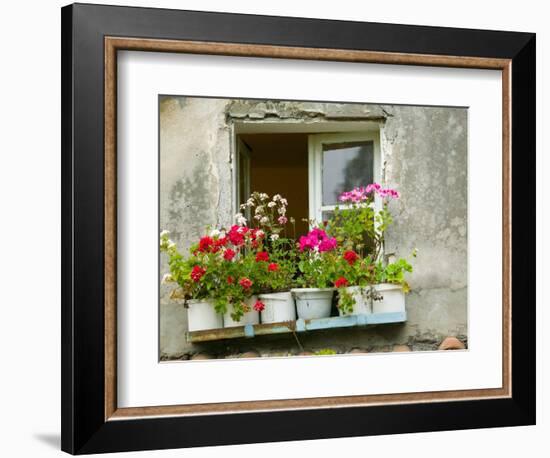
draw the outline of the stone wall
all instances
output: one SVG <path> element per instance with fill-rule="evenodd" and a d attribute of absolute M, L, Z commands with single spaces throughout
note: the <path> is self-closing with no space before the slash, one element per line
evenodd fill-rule
<path fill-rule="evenodd" d="M 204 98 L 164 97 L 160 103 L 160 227 L 168 230 L 181 251 L 186 251 L 190 243 L 203 233 L 205 225 L 230 225 L 233 214 L 231 157 L 232 123 L 236 120 L 267 122 L 278 120 L 311 124 L 329 121 L 380 121 L 381 147 L 384 159 L 383 182 L 400 190 L 402 197 L 390 206 L 396 222 L 387 235 L 385 252 L 406 257 L 417 247 L 419 256 L 414 260 L 414 272 L 410 279 L 412 290 L 407 299 L 408 320 L 406 324 L 381 326 L 374 328 L 309 333 L 297 343 L 293 336 L 256 338 L 250 341 L 189 344 L 185 342 L 186 314 L 183 305 L 168 299 L 169 286 L 161 286 L 160 315 L 160 353 L 162 359 L 186 358 L 205 353 L 222 357 L 244 352 L 263 355 L 295 354 L 329 347 L 340 353 L 353 351 L 379 351 L 403 344 L 414 350 L 436 349 L 445 336 L 456 336 L 466 343 L 467 336 L 467 109 L 451 108 L 298 102 L 267 102 Z M 161 256 L 160 277 L 168 270 L 165 257 Z"/>

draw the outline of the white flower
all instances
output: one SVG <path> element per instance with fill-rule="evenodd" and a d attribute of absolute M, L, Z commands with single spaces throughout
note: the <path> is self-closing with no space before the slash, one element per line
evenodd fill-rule
<path fill-rule="evenodd" d="M 160 237 L 164 237 L 169 235 L 171 233 L 167 230 L 162 230 L 160 234 Z"/>
<path fill-rule="evenodd" d="M 254 218 L 258 220 L 262 218 L 262 216 L 260 215 L 255 215 Z"/>
<path fill-rule="evenodd" d="M 268 194 L 264 193 L 260 193 L 259 197 L 260 197 L 261 200 L 265 200 L 269 198 Z"/>
<path fill-rule="evenodd" d="M 218 237 L 220 235 L 220 231 L 217 229 L 215 229 L 211 231 L 210 236 L 213 237 Z"/>
<path fill-rule="evenodd" d="M 260 222 L 262 224 L 267 224 L 269 222 L 269 218 L 265 216 L 263 217 L 261 217 Z"/>
<path fill-rule="evenodd" d="M 286 206 L 287 204 L 288 206 L 288 202 L 286 198 L 281 198 L 281 201 L 282 205 Z"/>
<path fill-rule="evenodd" d="M 275 241 L 279 239 L 279 235 L 277 234 L 272 234 L 270 237 L 271 241 Z"/>
<path fill-rule="evenodd" d="M 276 206 L 276 203 L 272 201 L 270 202 L 266 205 L 270 208 L 274 208 L 272 207 Z"/>
<path fill-rule="evenodd" d="M 285 215 L 286 213 L 286 208 L 284 207 L 282 207 L 278 209 L 278 213 L 281 215 Z"/>
<path fill-rule="evenodd" d="M 273 196 L 273 201 L 275 201 L 275 202 L 281 199 L 281 196 L 278 194 L 277 194 Z"/>
<path fill-rule="evenodd" d="M 253 198 L 249 198 L 246 203 L 247 207 L 248 205 L 249 207 L 254 205 L 254 200 Z"/>
<path fill-rule="evenodd" d="M 176 247 L 176 245 L 172 240 L 168 240 L 167 247 L 168 249 L 172 249 Z"/>
<path fill-rule="evenodd" d="M 247 223 L 247 219 L 243 216 L 241 214 L 241 216 L 237 218 L 237 224 L 241 226 L 245 226 Z"/>
<path fill-rule="evenodd" d="M 243 227 L 239 227 L 237 230 L 237 232 L 243 234 L 241 233 L 245 232 L 245 228 Z"/>
<path fill-rule="evenodd" d="M 263 205 L 259 205 L 261 206 L 256 207 L 255 212 L 255 214 L 259 214 L 259 213 L 263 212 L 264 208 Z"/>
<path fill-rule="evenodd" d="M 257 238 L 258 237 L 263 237 L 264 235 L 264 231 L 260 229 L 256 231 Z"/>
<path fill-rule="evenodd" d="M 165 284 L 170 282 L 174 282 L 174 280 L 171 274 L 169 273 L 165 273 L 161 281 L 161 284 Z"/>
<path fill-rule="evenodd" d="M 247 205 L 245 204 L 241 204 L 240 207 L 241 210 L 245 210 L 247 207 Z"/>

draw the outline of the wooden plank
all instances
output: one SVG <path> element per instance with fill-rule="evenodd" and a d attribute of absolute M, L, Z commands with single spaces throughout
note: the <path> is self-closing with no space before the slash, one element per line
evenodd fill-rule
<path fill-rule="evenodd" d="M 199 331 L 187 332 L 187 342 L 203 342 L 239 338 L 252 338 L 259 335 L 285 334 L 286 333 L 345 328 L 360 326 L 376 325 L 405 322 L 407 318 L 406 312 L 393 312 L 389 313 L 380 313 L 360 315 L 352 315 L 306 320 L 301 319 L 286 322 L 252 325 Z"/>

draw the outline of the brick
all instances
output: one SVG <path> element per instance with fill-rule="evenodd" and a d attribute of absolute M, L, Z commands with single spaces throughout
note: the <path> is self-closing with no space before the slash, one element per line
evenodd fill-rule
<path fill-rule="evenodd" d="M 439 346 L 438 350 L 461 350 L 466 348 L 464 344 L 460 340 L 455 337 L 450 336 L 450 337 L 445 338 Z"/>

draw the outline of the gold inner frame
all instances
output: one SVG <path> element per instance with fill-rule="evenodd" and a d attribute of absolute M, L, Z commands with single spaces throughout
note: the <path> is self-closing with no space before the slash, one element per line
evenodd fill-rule
<path fill-rule="evenodd" d="M 105 264 L 104 268 L 105 280 L 105 386 L 104 408 L 106 421 L 157 416 L 174 416 L 237 413 L 265 411 L 349 407 L 387 404 L 469 400 L 511 397 L 511 181 L 511 59 L 412 54 L 349 50 L 187 41 L 113 37 L 104 38 L 104 103 L 104 164 Z M 117 230 L 116 221 L 117 191 L 116 160 L 117 50 L 185 53 L 196 54 L 334 61 L 489 69 L 500 70 L 502 74 L 502 226 L 503 233 L 502 296 L 503 317 L 502 338 L 502 354 L 503 384 L 502 388 L 407 393 L 399 394 L 363 395 L 277 400 L 249 401 L 208 404 L 195 404 L 117 408 L 117 387 L 116 262 Z"/>

